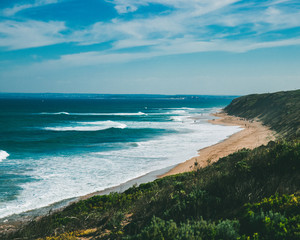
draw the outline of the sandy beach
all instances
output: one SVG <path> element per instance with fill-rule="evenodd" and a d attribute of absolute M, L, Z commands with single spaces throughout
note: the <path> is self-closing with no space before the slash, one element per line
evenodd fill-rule
<path fill-rule="evenodd" d="M 213 124 L 230 125 L 239 126 L 244 129 L 239 132 L 232 135 L 223 141 L 214 145 L 199 150 L 198 156 L 192 158 L 178 165 L 163 175 L 159 176 L 161 178 L 167 176 L 185 172 L 192 171 L 195 169 L 195 162 L 197 162 L 197 167 L 203 168 L 215 162 L 220 158 L 224 157 L 241 149 L 246 148 L 253 149 L 262 145 L 266 145 L 270 141 L 275 139 L 275 132 L 271 131 L 268 127 L 264 126 L 258 121 L 248 121 L 234 116 L 230 116 L 223 112 L 213 114 L 216 118 L 208 122 Z"/>
<path fill-rule="evenodd" d="M 268 128 L 257 121 L 247 121 L 221 112 L 213 114 L 216 118 L 208 122 L 215 124 L 241 126 L 242 130 L 232 135 L 223 141 L 214 145 L 199 150 L 199 155 L 188 160 L 172 168 L 164 169 L 150 173 L 144 176 L 132 180 L 118 186 L 100 191 L 94 192 L 70 201 L 71 202 L 77 202 L 75 201 L 86 199 L 95 195 L 109 194 L 111 192 L 121 192 L 135 184 L 137 185 L 170 175 L 191 171 L 195 169 L 195 162 L 197 162 L 199 167 L 205 167 L 215 162 L 220 158 L 224 157 L 242 148 L 248 148 L 252 149 L 261 145 L 266 144 L 271 140 L 275 140 L 275 133 Z M 30 211 L 24 214 L 16 215 L 10 218 L 8 224 L 2 224 L 0 231 L 6 228 L 14 228 L 17 224 L 28 221 L 37 216 L 42 216 L 47 213 L 50 209 L 55 211 L 61 209 L 67 205 L 64 201 L 46 207 Z"/>

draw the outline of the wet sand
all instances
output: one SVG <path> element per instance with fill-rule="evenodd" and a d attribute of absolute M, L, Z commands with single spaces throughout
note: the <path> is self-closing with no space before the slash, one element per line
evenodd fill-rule
<path fill-rule="evenodd" d="M 163 177 L 176 174 L 195 170 L 197 164 L 197 168 L 202 168 L 207 166 L 215 162 L 220 158 L 224 157 L 241 149 L 246 148 L 253 149 L 262 145 L 266 145 L 270 141 L 275 139 L 275 133 L 267 127 L 262 125 L 259 121 L 249 121 L 242 119 L 238 117 L 230 116 L 223 112 L 213 114 L 216 118 L 209 121 L 210 123 L 215 124 L 238 126 L 244 129 L 239 132 L 232 135 L 223 141 L 214 145 L 204 148 L 199 150 L 199 155 L 188 160 L 176 166 L 172 169 L 159 177 Z"/>

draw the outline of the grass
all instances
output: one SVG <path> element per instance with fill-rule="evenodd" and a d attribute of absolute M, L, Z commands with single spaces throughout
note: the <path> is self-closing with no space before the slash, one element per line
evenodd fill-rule
<path fill-rule="evenodd" d="M 300 90 L 293 91 L 279 92 L 268 94 L 254 94 L 241 97 L 235 99 L 224 109 L 228 114 L 238 116 L 243 118 L 250 119 L 258 118 L 266 125 L 270 127 L 285 138 L 291 138 L 300 137 Z"/>

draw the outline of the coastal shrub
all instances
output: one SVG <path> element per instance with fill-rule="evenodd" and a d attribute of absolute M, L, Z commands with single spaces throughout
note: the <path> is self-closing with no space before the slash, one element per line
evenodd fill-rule
<path fill-rule="evenodd" d="M 263 199 L 261 202 L 251 204 L 249 203 L 244 206 L 245 215 L 240 217 L 236 216 L 240 219 L 232 220 L 227 219 L 216 222 L 206 221 L 201 218 L 200 220 L 189 220 L 184 223 L 177 223 L 172 220 L 164 220 L 157 217 L 153 217 L 149 225 L 142 229 L 140 233 L 126 238 L 124 239 L 191 239 L 214 240 L 220 239 L 227 240 L 231 240 L 235 239 L 246 240 L 252 239 L 257 240 L 276 240 L 289 239 L 293 240 L 300 239 L 300 217 L 298 204 L 299 196 L 291 195 L 278 195 Z M 299 211 L 290 211 L 296 207 Z"/>
<path fill-rule="evenodd" d="M 104 226 L 102 227 L 109 229 L 116 229 L 121 227 L 121 223 L 124 218 L 124 213 L 123 213 L 119 211 L 115 211 L 108 219 Z"/>
<path fill-rule="evenodd" d="M 191 191 L 187 193 L 183 190 L 177 191 L 172 192 L 170 196 L 170 207 L 163 213 L 163 217 L 169 219 L 173 219 L 176 221 L 184 220 L 189 218 L 194 219 L 199 219 L 202 217 L 208 218 L 214 216 L 218 210 L 218 205 L 220 204 L 221 200 L 209 194 L 205 191 L 201 189 L 200 185 L 196 185 L 192 187 Z"/>
<path fill-rule="evenodd" d="M 207 167 L 193 172 L 175 175 L 137 186 L 132 187 L 123 193 L 114 193 L 103 196 L 96 196 L 73 204 L 58 212 L 54 212 L 40 219 L 33 221 L 14 232 L 8 235 L 0 235 L 0 239 L 34 239 L 39 237 L 54 236 L 82 229 L 97 228 L 97 233 L 109 231 L 107 239 L 118 239 L 141 236 L 139 234 L 150 234 L 150 229 L 156 229 L 157 237 L 160 232 L 167 236 L 176 233 L 177 239 L 183 239 L 187 236 L 191 239 L 239 239 L 297 239 L 299 235 L 299 195 L 293 193 L 299 192 L 300 172 L 300 140 L 290 140 L 272 142 L 267 145 L 252 150 L 244 149 L 228 156 Z"/>
<path fill-rule="evenodd" d="M 299 202 L 300 200 L 300 196 L 290 195 L 285 195 L 279 196 L 278 194 L 269 198 L 264 198 L 261 202 L 252 204 L 245 204 L 245 216 L 241 218 L 242 228 L 241 226 L 242 231 L 249 235 L 251 233 L 256 232 L 260 239 L 272 239 L 276 240 L 287 239 L 300 239 L 300 206 Z"/>
<path fill-rule="evenodd" d="M 133 239 L 156 240 L 191 240 L 195 239 L 206 240 L 218 240 L 216 239 L 231 240 L 239 238 L 238 230 L 239 232 L 239 222 L 229 220 L 221 221 L 217 224 L 206 221 L 202 219 L 198 221 L 187 221 L 186 223 L 176 224 L 173 220 L 167 221 L 161 219 L 153 216 L 151 223 L 141 231 L 141 233 L 124 239 Z"/>
<path fill-rule="evenodd" d="M 245 205 L 247 212 L 253 211 L 257 212 L 261 210 L 261 211 L 265 212 L 273 210 L 274 211 L 278 212 L 283 213 L 287 216 L 300 215 L 300 196 L 295 194 L 287 195 L 284 194 L 280 196 L 277 194 L 268 198 L 264 198 L 261 202 L 251 204 L 249 203 Z"/>
<path fill-rule="evenodd" d="M 92 236 L 90 235 L 96 232 L 96 230 L 94 229 L 88 229 L 86 230 L 79 230 L 77 231 L 64 233 L 57 236 L 43 238 L 36 239 L 39 240 L 76 240 L 80 239 L 77 237 L 87 237 Z"/>
<path fill-rule="evenodd" d="M 237 174 L 241 174 L 248 173 L 251 171 L 251 167 L 249 165 L 246 160 L 241 160 L 243 161 L 240 161 L 235 164 L 235 168 L 237 172 Z"/>

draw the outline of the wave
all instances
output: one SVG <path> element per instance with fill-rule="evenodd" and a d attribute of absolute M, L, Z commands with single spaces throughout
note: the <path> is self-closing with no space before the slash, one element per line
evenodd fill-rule
<path fill-rule="evenodd" d="M 66 112 L 59 112 L 51 113 L 43 112 L 38 114 L 45 115 L 70 115 L 70 113 Z"/>
<path fill-rule="evenodd" d="M 165 114 L 169 115 L 182 116 L 188 117 L 189 115 L 190 117 L 198 115 L 202 115 L 206 114 L 206 115 L 210 113 L 216 112 L 221 109 L 219 108 L 214 107 L 212 108 L 201 108 L 195 109 L 197 108 L 191 108 L 184 107 L 180 108 L 169 108 L 167 109 L 172 110 L 165 113 Z M 174 120 L 173 118 L 172 120 Z"/>
<path fill-rule="evenodd" d="M 120 113 L 106 114 L 104 115 L 114 115 L 127 116 L 125 115 L 132 116 L 146 115 L 148 114 L 141 112 L 137 112 L 139 113 Z"/>
<path fill-rule="evenodd" d="M 173 114 L 178 115 L 186 115 L 190 114 L 190 113 L 184 110 L 171 110 L 173 111 L 162 112 L 152 113 L 149 115 L 175 115 Z M 170 110 L 169 108 L 168 110 Z"/>
<path fill-rule="evenodd" d="M 0 162 L 1 162 L 6 159 L 9 155 L 6 151 L 0 150 Z"/>
<path fill-rule="evenodd" d="M 186 107 L 183 107 L 179 108 L 168 108 L 166 109 L 175 110 L 198 110 L 201 108 L 192 108 Z"/>
<path fill-rule="evenodd" d="M 169 118 L 171 119 L 170 120 L 177 122 L 184 122 L 185 119 L 186 121 L 186 117 L 180 116 L 173 116 Z"/>
<path fill-rule="evenodd" d="M 169 114 L 186 114 L 188 113 L 184 110 L 175 110 L 173 111 L 167 113 Z"/>
<path fill-rule="evenodd" d="M 54 131 L 99 131 L 108 129 L 112 128 L 116 128 L 123 129 L 127 127 L 127 125 L 122 123 L 110 121 L 100 121 L 96 122 L 80 122 L 78 126 L 64 126 L 52 127 L 48 127 L 44 128 L 45 130 Z"/>
<path fill-rule="evenodd" d="M 142 144 L 137 142 L 134 142 L 126 144 L 131 147 L 138 147 Z"/>
<path fill-rule="evenodd" d="M 147 114 L 143 112 L 131 113 L 72 113 L 64 112 L 50 113 L 46 113 L 44 112 L 39 114 L 44 115 L 59 115 L 63 114 L 68 115 L 75 115 L 90 116 L 88 115 L 95 116 L 134 116 L 147 115 Z"/>

